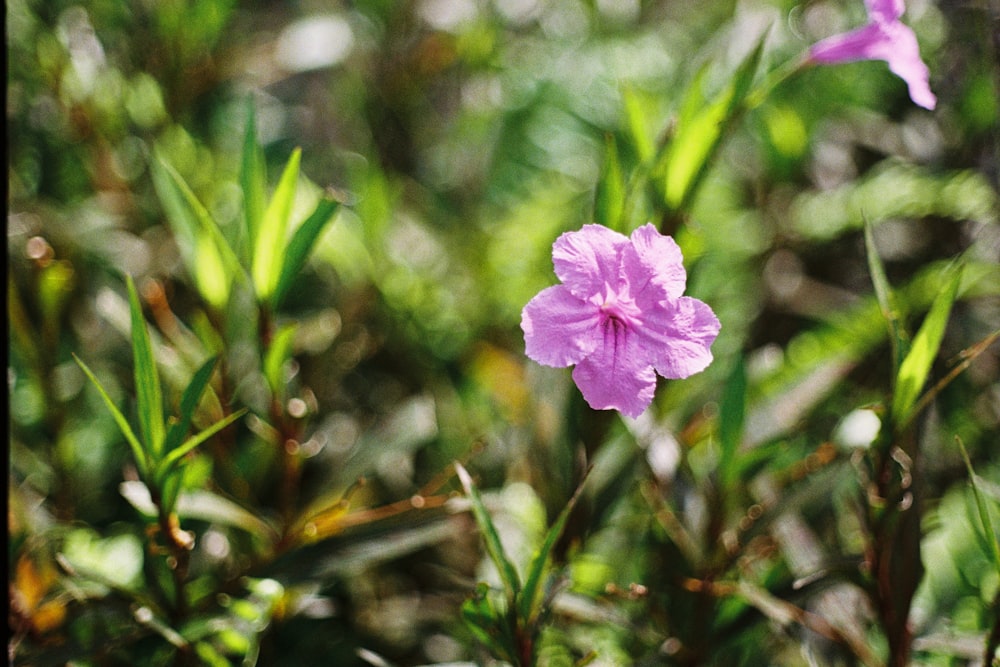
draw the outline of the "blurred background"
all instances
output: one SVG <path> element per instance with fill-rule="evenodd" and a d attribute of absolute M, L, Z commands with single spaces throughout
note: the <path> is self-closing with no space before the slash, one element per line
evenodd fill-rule
<path fill-rule="evenodd" d="M 433 0 L 402 2 L 143 0 L 127 3 L 11 0 L 7 3 L 8 251 L 11 657 L 18 664 L 174 664 L 169 635 L 136 617 L 150 578 L 142 521 L 119 487 L 136 476 L 128 447 L 72 355 L 85 359 L 126 414 L 134 403 L 124 274 L 133 276 L 147 306 L 170 403 L 191 377 L 184 360 L 214 342 L 226 352 L 231 399 L 255 415 L 200 454 L 188 479 L 270 521 L 285 501 L 265 422 L 268 391 L 236 309 L 222 317 L 198 295 L 150 176 L 154 149 L 174 166 L 227 235 L 242 223 L 239 172 L 248 105 L 252 103 L 272 185 L 294 148 L 302 147 L 303 189 L 335 192 L 344 202 L 279 314 L 300 323 L 286 375 L 289 410 L 301 428 L 302 473 L 293 504 L 300 509 L 347 497 L 352 517 L 313 545 L 263 560 L 256 535 L 211 516 L 183 520 L 197 537 L 190 578 L 205 590 L 195 616 L 221 663 L 375 665 L 488 661 L 459 613 L 478 581 L 490 579 L 473 521 L 451 503 L 424 509 L 410 497 L 446 497 L 458 488 L 447 467 L 458 459 L 476 474 L 513 558 L 527 558 L 579 481 L 581 456 L 598 463 L 558 552 L 569 573 L 544 641 L 545 664 L 570 664 L 592 653 L 596 664 L 859 664 L 859 655 L 756 606 L 722 598 L 702 617 L 675 577 L 734 572 L 786 601 L 825 614 L 878 649 L 869 610 L 855 598 L 864 531 L 852 507 L 863 481 L 851 458 L 874 440 L 892 372 L 885 326 L 874 300 L 862 229 L 866 219 L 912 332 L 937 292 L 941 267 L 961 254 L 969 266 L 931 380 L 940 378 L 1000 326 L 998 194 L 998 19 L 996 3 L 911 1 L 903 18 L 917 33 L 939 106 L 932 114 L 911 104 L 904 85 L 879 61 L 809 68 L 782 83 L 734 128 L 686 216 L 672 231 L 685 252 L 689 294 L 709 303 L 723 322 L 712 366 L 699 376 L 661 384 L 653 408 L 636 422 L 582 411 L 567 370 L 540 367 L 524 357 L 519 311 L 538 290 L 555 283 L 550 246 L 559 234 L 591 221 L 610 136 L 626 167 L 665 135 L 688 83 L 703 66 L 716 88 L 766 32 L 765 71 L 800 57 L 812 42 L 866 21 L 861 1 Z M 922 428 L 925 563 L 912 617 L 920 664 L 975 664 L 996 621 L 998 578 L 977 520 L 956 438 L 961 438 L 992 502 L 999 498 L 1000 347 L 988 344 L 939 395 Z M 720 404 L 736 359 L 746 359 L 747 398 L 739 489 L 719 510 L 713 479 Z M 824 580 L 806 593 L 791 586 L 808 574 Z M 678 547 L 677 520 L 694 544 Z"/>

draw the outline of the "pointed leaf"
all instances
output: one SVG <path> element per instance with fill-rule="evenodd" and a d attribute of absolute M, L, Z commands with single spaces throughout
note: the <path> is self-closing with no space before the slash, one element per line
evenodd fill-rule
<path fill-rule="evenodd" d="M 266 188 L 266 164 L 257 138 L 255 110 L 252 98 L 248 103 L 248 115 L 244 143 L 240 178 L 244 199 L 244 216 L 247 233 L 246 251 L 255 248 L 265 208 Z M 249 257 L 246 257 L 245 265 L 250 265 Z"/>
<path fill-rule="evenodd" d="M 164 480 L 166 476 L 180 460 L 186 454 L 246 414 L 248 409 L 244 408 L 227 416 L 195 435 L 189 438 L 182 444 L 167 454 L 157 468 L 157 479 Z"/>
<path fill-rule="evenodd" d="M 194 489 L 178 493 L 176 511 L 180 518 L 208 521 L 240 528 L 251 533 L 264 536 L 274 536 L 274 529 L 260 518 L 229 499 L 204 489 Z M 133 507 L 143 515 L 152 518 L 157 516 L 157 509 L 153 501 L 148 487 L 142 481 L 127 481 L 119 484 L 119 492 Z"/>
<path fill-rule="evenodd" d="M 218 360 L 217 356 L 208 360 L 198 369 L 182 396 L 179 408 L 179 419 L 168 430 L 163 449 L 164 453 L 168 453 L 179 445 L 190 427 L 193 416 L 216 367 Z"/>
<path fill-rule="evenodd" d="M 487 552 L 493 562 L 496 566 L 508 595 L 515 599 L 520 590 L 520 583 L 516 570 L 504 551 L 499 535 L 493 523 L 478 491 L 473 482 L 471 477 L 462 465 L 456 462 L 455 466 L 456 472 L 466 494 L 470 501 L 473 515 L 483 537 Z"/>
<path fill-rule="evenodd" d="M 763 52 L 765 34 L 736 71 L 727 86 L 709 103 L 705 104 L 703 88 L 708 69 L 701 70 L 690 85 L 678 119 L 676 133 L 667 148 L 666 159 L 665 202 L 671 210 L 684 210 L 693 197 L 720 145 L 725 132 L 744 109 L 743 102 L 749 91 Z"/>
<path fill-rule="evenodd" d="M 132 449 L 134 457 L 142 475 L 145 476 L 149 469 L 150 463 L 147 452 L 143 448 L 141 443 L 124 416 L 114 403 L 102 385 L 91 370 L 83 361 L 73 354 L 74 359 L 97 390 L 111 413 L 121 432 Z"/>
<path fill-rule="evenodd" d="M 972 488 L 980 519 L 983 524 L 986 540 L 994 566 L 1000 575 L 1000 545 L 989 508 L 983 495 L 980 490 L 978 481 L 979 477 L 974 470 L 970 458 L 962 440 L 958 436 L 954 436 L 958 445 L 969 475 L 970 484 Z"/>
<path fill-rule="evenodd" d="M 623 231 L 622 226 L 626 195 L 624 179 L 619 161 L 617 145 L 613 136 L 609 134 L 606 139 L 606 148 L 602 174 L 597 186 L 594 216 L 596 222 L 614 230 Z"/>
<path fill-rule="evenodd" d="M 883 264 L 875 246 L 871 223 L 866 218 L 864 230 L 867 260 L 877 301 L 889 328 L 891 348 L 893 357 L 892 365 L 894 377 L 898 372 L 900 360 L 905 352 L 905 340 L 898 303 L 886 276 Z"/>
<path fill-rule="evenodd" d="M 634 88 L 628 87 L 623 90 L 623 104 L 629 135 L 640 161 L 645 162 L 654 156 L 654 146 L 648 124 L 647 118 L 653 115 L 646 102 Z"/>
<path fill-rule="evenodd" d="M 940 347 L 951 310 L 957 295 L 962 272 L 960 268 L 950 268 L 945 278 L 945 283 L 933 302 L 925 319 L 913 340 L 912 346 L 902 362 L 898 373 L 892 405 L 892 416 L 897 427 L 901 429 L 907 425 L 912 416 L 912 409 L 926 381 L 932 365 Z"/>
<path fill-rule="evenodd" d="M 287 163 L 278 185 L 263 215 L 253 251 L 251 274 L 259 302 L 268 301 L 275 290 L 281 273 L 288 226 L 298 178 L 301 150 L 295 149 Z"/>
<path fill-rule="evenodd" d="M 242 273 L 239 261 L 218 225 L 197 198 L 180 175 L 166 160 L 159 156 L 151 162 L 152 177 L 159 198 L 165 209 L 170 227 L 179 238 L 183 259 L 201 295 L 215 308 L 221 308 L 227 303 L 233 279 Z"/>
<path fill-rule="evenodd" d="M 298 322 L 293 322 L 284 325 L 275 333 L 267 350 L 263 365 L 263 370 L 273 396 L 278 400 L 283 400 L 284 393 L 283 370 L 286 362 L 290 357 L 295 334 L 298 329 Z"/>
<path fill-rule="evenodd" d="M 137 396 L 137 409 L 141 435 L 146 448 L 151 454 L 154 460 L 158 459 L 162 451 L 164 436 L 164 417 L 160 381 L 146 324 L 136 289 L 131 277 L 126 277 L 131 319 L 131 333 L 134 362 L 134 377 Z"/>
<path fill-rule="evenodd" d="M 531 561 L 526 575 L 524 587 L 518 599 L 518 610 L 520 618 L 531 623 L 541 615 L 542 587 L 543 576 L 547 567 L 551 551 L 562 534 L 569 517 L 579 498 L 591 467 L 586 473 L 580 484 L 561 512 L 555 523 L 550 528 L 542 545 Z"/>
<path fill-rule="evenodd" d="M 296 230 L 284 252 L 284 259 L 279 278 L 272 297 L 272 307 L 276 309 L 304 265 L 322 231 L 338 208 L 340 203 L 332 199 L 324 198 L 317 205 L 313 212 Z"/>

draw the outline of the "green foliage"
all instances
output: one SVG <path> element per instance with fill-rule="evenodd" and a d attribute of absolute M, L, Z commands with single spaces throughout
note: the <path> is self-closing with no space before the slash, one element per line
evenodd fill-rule
<path fill-rule="evenodd" d="M 884 63 L 807 67 L 806 49 L 832 25 L 856 25 L 865 15 L 860 0 L 795 8 L 728 2 L 368 3 L 254 5 L 223 0 L 120 3 L 8 2 L 9 645 L 12 663 L 185 665 L 378 664 L 952 665 L 995 660 L 1000 559 L 996 538 L 998 341 L 996 62 L 984 6 L 948 13 L 930 3 L 902 17 L 914 29 L 940 104 L 933 113 L 915 107 Z M 525 358 L 519 312 L 530 298 L 553 283 L 551 249 L 558 234 L 595 221 L 625 233 L 651 220 L 684 250 L 688 293 L 710 304 L 723 323 L 708 370 L 685 380 L 660 382 L 652 408 L 635 421 L 586 408 L 567 370 L 545 369 Z"/>
<path fill-rule="evenodd" d="M 711 99 L 706 98 L 705 87 L 709 72 L 708 66 L 703 67 L 692 81 L 681 104 L 675 127 L 662 159 L 662 169 L 665 174 L 663 193 L 668 210 L 677 211 L 686 210 L 722 142 L 727 131 L 744 110 L 744 102 L 751 89 L 764 49 L 765 35 L 740 65 L 721 91 Z"/>

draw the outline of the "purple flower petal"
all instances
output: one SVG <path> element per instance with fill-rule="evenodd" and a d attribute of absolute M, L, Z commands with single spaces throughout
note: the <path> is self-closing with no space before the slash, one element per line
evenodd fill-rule
<path fill-rule="evenodd" d="M 714 360 L 710 348 L 720 330 L 720 322 L 710 308 L 700 300 L 690 297 L 682 297 L 662 310 L 647 314 L 647 325 L 640 332 L 648 341 L 646 346 L 657 351 L 657 355 L 652 362 L 657 372 L 668 379 L 683 379 L 703 370 Z"/>
<path fill-rule="evenodd" d="M 920 57 L 918 41 L 914 32 L 907 25 L 897 22 L 886 26 L 886 31 L 891 34 L 892 50 L 885 58 L 891 71 L 906 82 L 911 100 L 917 105 L 932 110 L 936 105 L 936 97 L 932 92 L 929 86 L 929 69 Z"/>
<path fill-rule="evenodd" d="M 888 23 L 896 21 L 901 17 L 905 9 L 904 0 L 864 0 L 869 17 L 872 21 Z"/>
<path fill-rule="evenodd" d="M 523 308 L 521 325 L 525 338 L 527 356 L 544 365 L 563 367 L 580 362 L 593 351 L 600 341 L 598 327 L 601 314 L 596 307 L 581 300 L 572 294 L 565 285 L 556 285 L 543 290 Z"/>
<path fill-rule="evenodd" d="M 709 348 L 719 332 L 719 323 L 709 307 L 696 299 L 682 296 L 686 279 L 680 250 L 671 238 L 660 235 L 652 224 L 638 228 L 629 238 L 597 225 L 585 225 L 580 231 L 564 233 L 553 245 L 553 261 L 562 284 L 541 290 L 523 309 L 521 326 L 524 331 L 527 355 L 539 363 L 554 366 L 576 365 L 572 376 L 589 405 L 596 409 L 616 409 L 629 416 L 638 416 L 651 403 L 656 387 L 656 372 L 671 378 L 683 378 L 704 369 L 713 359 Z"/>
<path fill-rule="evenodd" d="M 583 226 L 580 231 L 563 233 L 553 244 L 553 262 L 556 275 L 571 292 L 582 299 L 587 299 L 597 294 L 604 294 L 606 284 L 618 284 L 620 267 L 619 256 L 622 249 L 628 245 L 628 238 L 603 226 L 590 224 Z"/>
<path fill-rule="evenodd" d="M 664 292 L 663 297 L 676 298 L 683 294 L 686 283 L 686 272 L 683 266 L 683 259 L 680 249 L 672 238 L 660 234 L 652 224 L 647 224 L 636 229 L 631 235 L 631 247 L 624 249 L 623 262 L 626 273 L 630 276 L 643 276 L 647 281 L 643 284 L 632 283 L 632 293 L 637 299 L 649 284 L 661 288 Z"/>
<path fill-rule="evenodd" d="M 615 409 L 631 417 L 637 417 L 650 405 L 655 391 L 656 378 L 653 368 L 645 359 L 644 351 L 637 341 L 634 333 L 625 328 L 606 325 L 604 342 L 595 349 L 594 353 L 579 363 L 573 371 L 573 378 L 588 404 L 595 409 Z"/>
<path fill-rule="evenodd" d="M 904 9 L 902 0 L 866 0 L 870 20 L 866 26 L 821 40 L 810 48 L 810 58 L 817 63 L 831 64 L 861 60 L 882 60 L 887 62 L 891 71 L 906 82 L 909 94 L 914 103 L 931 110 L 936 106 L 936 98 L 929 88 L 929 70 L 920 56 L 918 43 L 913 30 L 898 20 Z"/>

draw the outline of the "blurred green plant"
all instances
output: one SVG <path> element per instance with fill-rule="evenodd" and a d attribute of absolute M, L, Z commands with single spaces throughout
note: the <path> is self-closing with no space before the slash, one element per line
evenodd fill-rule
<path fill-rule="evenodd" d="M 884 665 L 906 659 L 935 667 L 995 660 L 997 643 L 996 464 L 997 309 L 996 52 L 986 8 L 924 3 L 908 16 L 929 65 L 938 111 L 917 110 L 884 65 L 802 69 L 803 47 L 863 18 L 861 3 L 644 2 L 249 4 L 226 1 L 136 3 L 8 2 L 10 426 L 10 653 L 15 664 L 468 664 L 495 661 L 546 664 Z M 521 306 L 550 281 L 551 240 L 590 221 L 625 232 L 652 219 L 674 235 L 688 260 L 688 291 L 711 304 L 724 324 L 706 373 L 658 388 L 654 406 L 637 421 L 592 412 L 571 397 L 568 376 L 527 365 L 516 326 Z M 476 470 L 476 483 L 449 474 L 455 459 Z M 322 190 L 302 174 L 350 189 L 348 197 Z"/>
<path fill-rule="evenodd" d="M 487 646 L 495 656 L 519 667 L 532 667 L 538 663 L 541 634 L 552 612 L 553 599 L 559 588 L 559 576 L 550 572 L 550 560 L 553 548 L 560 537 L 583 488 L 582 484 L 568 501 L 559 516 L 550 528 L 525 569 L 523 583 L 516 567 L 505 552 L 500 536 L 472 478 L 461 464 L 455 463 L 455 469 L 470 504 L 472 513 L 483 539 L 487 553 L 499 573 L 501 588 L 497 596 L 486 584 L 479 584 L 473 596 L 463 604 L 462 613 L 464 619 L 477 638 Z"/>
<path fill-rule="evenodd" d="M 184 462 L 188 454 L 246 414 L 247 409 L 241 409 L 221 418 L 193 435 L 187 435 L 216 366 L 217 359 L 210 359 L 197 371 L 180 399 L 178 416 L 165 420 L 159 375 L 137 292 L 131 277 L 127 277 L 132 333 L 132 344 L 139 430 L 138 435 L 89 367 L 77 357 L 77 363 L 97 389 L 131 449 L 141 477 L 156 508 L 156 524 L 174 561 L 170 569 L 174 574 L 173 606 L 171 617 L 179 617 L 186 613 L 187 603 L 185 591 L 189 552 L 193 545 L 193 537 L 181 529 L 175 507 L 186 476 Z"/>

